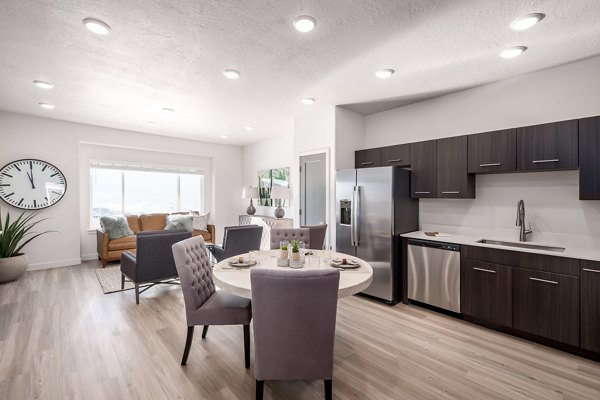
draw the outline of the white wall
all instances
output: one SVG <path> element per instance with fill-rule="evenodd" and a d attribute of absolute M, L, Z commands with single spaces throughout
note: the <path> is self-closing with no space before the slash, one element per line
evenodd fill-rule
<path fill-rule="evenodd" d="M 336 170 L 347 169 L 352 169 L 355 165 L 354 152 L 359 149 L 364 148 L 366 129 L 366 119 L 363 115 L 341 107 L 336 107 L 335 126 L 335 166 Z"/>
<path fill-rule="evenodd" d="M 242 149 L 238 146 L 220 145 L 100 127 L 10 113 L 0 112 L 0 165 L 21 158 L 37 158 L 48 161 L 57 166 L 66 176 L 68 183 L 67 194 L 58 204 L 42 211 L 41 216 L 51 219 L 44 224 L 44 228 L 59 231 L 32 242 L 26 249 L 32 269 L 79 264 L 82 249 L 87 257 L 94 246 L 95 237 L 80 222 L 80 207 L 89 207 L 88 202 L 80 199 L 82 187 L 80 172 L 80 142 L 163 153 L 161 158 L 173 165 L 178 165 L 182 155 L 210 158 L 211 178 L 211 217 L 217 228 L 217 237 L 222 236 L 222 226 L 238 224 L 237 217 L 240 211 L 240 191 L 243 184 L 240 172 L 242 168 Z M 3 204 L 1 209 L 19 212 Z"/>
<path fill-rule="evenodd" d="M 600 70 L 600 56 L 590 59 L 522 76 L 372 115 L 366 117 L 366 133 L 365 148 L 375 147 L 500 129 L 596 115 L 600 115 L 600 80 L 597 75 Z M 534 240 L 543 241 L 597 245 L 600 228 L 597 222 L 600 215 L 600 202 L 578 200 L 578 171 L 569 171 L 477 176 L 476 200 L 420 200 L 420 221 L 424 229 L 435 227 L 446 230 L 469 229 L 518 238 L 515 223 L 517 201 L 523 197 L 534 231 Z"/>
<path fill-rule="evenodd" d="M 285 167 L 289 167 L 291 172 L 293 161 L 293 134 L 288 134 L 266 140 L 243 147 L 242 186 L 256 186 L 258 185 L 257 172 L 260 170 Z M 273 216 L 275 208 L 273 207 L 258 206 L 255 199 L 256 215 L 260 215 Z M 292 198 L 288 207 L 284 207 L 285 218 L 293 218 L 297 207 Z M 243 215 L 249 204 L 249 200 L 243 198 L 239 203 L 239 213 Z M 292 194 L 299 189 L 295 182 L 290 181 L 290 186 Z M 242 187 L 239 188 L 239 195 L 241 199 Z"/>

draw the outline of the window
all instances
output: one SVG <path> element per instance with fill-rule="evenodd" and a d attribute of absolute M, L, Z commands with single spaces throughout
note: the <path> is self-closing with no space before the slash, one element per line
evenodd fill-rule
<path fill-rule="evenodd" d="M 98 228 L 100 217 L 109 215 L 124 214 L 170 213 L 184 211 L 203 211 L 204 205 L 204 177 L 202 171 L 183 168 L 179 169 L 120 165 L 104 162 L 92 162 L 90 166 L 91 181 L 91 228 Z"/>

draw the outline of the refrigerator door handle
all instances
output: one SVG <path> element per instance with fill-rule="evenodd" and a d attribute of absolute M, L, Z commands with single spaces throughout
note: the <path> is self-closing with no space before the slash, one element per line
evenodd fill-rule
<path fill-rule="evenodd" d="M 355 191 L 355 206 L 352 208 L 355 212 L 354 230 L 355 230 L 354 236 L 355 246 L 360 246 L 360 236 L 361 228 L 360 224 L 361 206 L 361 190 L 360 186 L 356 186 Z"/>
<path fill-rule="evenodd" d="M 353 187 L 352 197 L 350 221 L 350 225 L 351 245 L 355 247 L 355 224 L 356 226 L 355 218 L 356 212 L 355 208 L 356 204 L 356 186 Z"/>

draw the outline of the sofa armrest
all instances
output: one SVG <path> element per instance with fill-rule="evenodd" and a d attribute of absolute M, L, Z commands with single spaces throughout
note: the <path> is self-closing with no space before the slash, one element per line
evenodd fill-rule
<path fill-rule="evenodd" d="M 98 254 L 101 259 L 105 259 L 108 258 L 108 249 L 109 235 L 105 231 L 101 229 L 97 229 L 96 231 L 97 241 L 97 250 Z"/>
<path fill-rule="evenodd" d="M 208 232 L 211 234 L 211 239 L 210 241 L 214 244 L 216 243 L 215 230 L 215 225 L 208 224 L 207 227 Z"/>

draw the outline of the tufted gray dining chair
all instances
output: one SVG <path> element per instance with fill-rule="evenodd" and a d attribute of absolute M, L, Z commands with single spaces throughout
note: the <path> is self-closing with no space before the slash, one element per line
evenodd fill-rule
<path fill-rule="evenodd" d="M 249 326 L 251 319 L 251 304 L 250 300 L 222 291 L 215 291 L 208 253 L 202 236 L 198 236 L 173 244 L 172 250 L 183 293 L 188 328 L 187 337 L 181 364 L 186 365 L 192 342 L 195 325 L 204 325 L 203 329 L 202 338 L 206 338 L 209 325 L 243 325 L 244 339 L 245 365 L 248 369 L 250 365 L 250 331 Z"/>
<path fill-rule="evenodd" d="M 310 240 L 310 228 L 274 228 L 270 230 L 270 245 L 271 249 L 278 249 L 282 240 L 288 241 L 295 240 L 303 241 L 306 245 L 307 248 L 309 248 Z M 319 250 L 321 249 L 319 246 Z"/>

